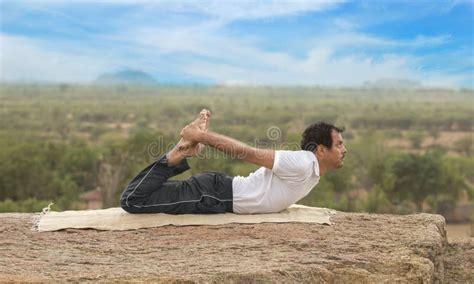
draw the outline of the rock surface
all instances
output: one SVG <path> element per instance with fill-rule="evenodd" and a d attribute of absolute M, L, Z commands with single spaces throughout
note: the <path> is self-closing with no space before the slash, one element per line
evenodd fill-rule
<path fill-rule="evenodd" d="M 457 239 L 448 244 L 444 259 L 445 267 L 445 277 L 446 283 L 474 283 L 474 238 L 467 238 L 465 239 Z"/>
<path fill-rule="evenodd" d="M 267 224 L 208 226 L 164 227 L 131 231 L 104 231 L 71 229 L 54 232 L 36 232 L 31 229 L 34 214 L 9 213 L 0 215 L 0 281 L 131 281 L 196 282 L 287 282 L 378 283 L 387 281 L 416 282 L 422 283 L 443 282 L 447 274 L 454 281 L 472 280 L 472 254 L 462 259 L 464 266 L 448 272 L 444 269 L 451 264 L 445 262 L 445 253 L 449 251 L 448 259 L 452 259 L 453 263 L 460 258 L 455 255 L 467 249 L 474 253 L 473 243 L 469 240 L 459 246 L 447 246 L 444 218 L 438 215 L 420 214 L 403 216 L 348 213 L 339 212 L 331 218 L 332 226 L 305 223 Z"/>

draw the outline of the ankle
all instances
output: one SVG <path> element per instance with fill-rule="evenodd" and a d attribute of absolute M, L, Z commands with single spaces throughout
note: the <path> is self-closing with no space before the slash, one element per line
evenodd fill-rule
<path fill-rule="evenodd" d="M 180 151 L 171 150 L 166 156 L 166 157 L 168 161 L 168 165 L 170 166 L 174 166 L 180 164 L 181 161 L 186 158 L 185 156 L 180 153 L 178 152 Z"/>

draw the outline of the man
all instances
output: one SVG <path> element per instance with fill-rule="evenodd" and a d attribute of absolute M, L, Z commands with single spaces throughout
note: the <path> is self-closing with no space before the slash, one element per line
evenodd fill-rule
<path fill-rule="evenodd" d="M 304 197 L 318 184 L 320 177 L 329 171 L 342 167 L 345 155 L 347 151 L 343 143 L 342 130 L 332 125 L 320 122 L 309 126 L 304 132 L 300 151 L 281 151 L 254 148 L 234 139 L 208 130 L 211 113 L 204 108 L 197 119 L 182 129 L 181 139 L 173 149 L 143 170 L 132 180 L 122 194 L 120 202 L 123 209 L 131 213 L 162 213 L 177 214 L 200 213 L 220 213 L 231 212 L 239 214 L 269 213 L 280 212 Z M 231 177 L 225 174 L 216 172 L 206 172 L 195 175 L 186 180 L 179 181 L 168 179 L 189 169 L 186 158 L 198 155 L 204 144 L 261 167 L 247 177 Z"/>

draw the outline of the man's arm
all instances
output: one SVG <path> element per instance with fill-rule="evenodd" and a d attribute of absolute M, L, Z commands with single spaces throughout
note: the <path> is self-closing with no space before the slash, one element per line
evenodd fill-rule
<path fill-rule="evenodd" d="M 236 158 L 241 159 L 254 164 L 265 167 L 271 170 L 273 168 L 275 153 L 275 151 L 270 149 L 261 149 L 252 147 L 245 144 L 237 140 L 217 133 L 209 132 L 205 132 L 201 133 L 202 139 L 201 143 L 208 145 L 217 149 Z"/>
<path fill-rule="evenodd" d="M 271 170 L 273 167 L 275 155 L 275 151 L 270 149 L 260 149 L 249 146 L 235 139 L 213 132 L 205 132 L 200 130 L 196 127 L 190 126 L 189 125 L 182 129 L 181 135 L 185 139 L 208 145 L 234 157 L 267 168 Z"/>

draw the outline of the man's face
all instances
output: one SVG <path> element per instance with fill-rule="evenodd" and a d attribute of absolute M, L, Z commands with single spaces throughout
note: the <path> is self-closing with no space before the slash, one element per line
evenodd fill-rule
<path fill-rule="evenodd" d="M 328 148 L 327 151 L 326 157 L 329 164 L 331 168 L 335 169 L 340 168 L 343 166 L 344 158 L 347 151 L 343 142 L 342 134 L 334 130 L 332 132 L 332 146 L 329 150 Z"/>

